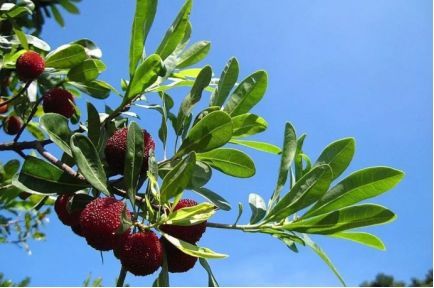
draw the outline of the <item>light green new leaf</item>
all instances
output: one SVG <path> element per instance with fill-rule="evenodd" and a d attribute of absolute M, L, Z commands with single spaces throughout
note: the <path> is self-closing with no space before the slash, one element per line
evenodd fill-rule
<path fill-rule="evenodd" d="M 355 142 L 354 138 L 346 138 L 339 140 L 332 143 L 325 148 L 317 160 L 315 165 L 327 164 L 331 167 L 333 174 L 333 180 L 340 176 L 349 165 L 353 157 L 355 150 Z"/>
<path fill-rule="evenodd" d="M 187 136 L 184 140 L 176 155 L 179 156 L 183 155 L 191 151 L 201 152 L 205 152 L 224 145 L 232 138 L 232 122 L 230 116 L 226 113 L 222 111 L 216 111 L 207 115 L 191 128 Z"/>
<path fill-rule="evenodd" d="M 266 213 L 266 205 L 264 199 L 259 195 L 254 193 L 250 193 L 252 194 L 249 194 L 249 205 L 252 211 L 252 214 L 250 220 L 250 224 L 254 224 L 262 220 Z"/>
<path fill-rule="evenodd" d="M 231 209 L 230 203 L 225 199 L 218 194 L 204 187 L 200 187 L 202 188 L 196 188 L 192 190 L 205 198 L 215 205 L 217 207 L 222 210 L 226 211 L 230 211 Z"/>
<path fill-rule="evenodd" d="M 47 55 L 46 58 L 46 67 L 49 67 L 59 69 L 68 69 L 73 67 L 79 64 L 85 60 L 88 56 L 87 55 L 84 47 L 78 44 L 67 44 L 61 46 Z"/>
<path fill-rule="evenodd" d="M 328 191 L 303 217 L 310 217 L 322 214 L 355 204 L 363 200 L 375 197 L 393 188 L 401 181 L 404 176 L 402 171 L 393 169 L 388 167 L 371 167 L 354 172 Z"/>
<path fill-rule="evenodd" d="M 219 79 L 218 86 L 212 95 L 210 102 L 210 106 L 223 106 L 223 105 L 229 94 L 229 93 L 236 83 L 238 78 L 239 70 L 239 66 L 238 62 L 236 58 L 231 58 L 226 65 Z"/>
<path fill-rule="evenodd" d="M 66 153 L 70 156 L 72 156 L 70 145 L 70 139 L 72 132 L 68 125 L 68 119 L 60 114 L 54 113 L 45 113 L 40 119 L 40 127 L 46 131 L 50 139 Z"/>
<path fill-rule="evenodd" d="M 180 68 L 179 69 L 187 67 L 195 64 L 199 62 L 204 59 L 207 55 L 211 47 L 211 43 L 208 41 L 202 41 L 195 43 L 185 51 L 181 54 L 177 62 L 176 68 Z"/>
<path fill-rule="evenodd" d="M 288 224 L 284 225 L 283 228 L 286 229 L 305 233 L 318 234 L 333 234 L 338 232 L 355 228 L 386 223 L 394 220 L 396 216 L 393 212 L 379 205 L 371 204 L 364 204 L 360 205 L 352 206 L 344 208 L 325 214 L 305 219 L 302 216 L 301 220 Z"/>
<path fill-rule="evenodd" d="M 220 149 L 215 149 L 205 153 L 201 153 L 197 155 L 198 160 L 200 160 L 208 164 L 212 167 L 226 174 L 234 177 L 245 178 L 252 177 L 256 171 L 255 166 L 253 160 L 249 156 L 239 150 L 222 148 Z"/>
<path fill-rule="evenodd" d="M 235 139 L 231 139 L 230 142 L 231 143 L 251 148 L 260 151 L 273 154 L 279 154 L 281 153 L 281 149 L 277 146 L 269 143 L 257 141 L 245 140 Z"/>
<path fill-rule="evenodd" d="M 144 135 L 142 130 L 136 122 L 131 122 L 128 128 L 127 139 L 127 150 L 125 155 L 124 178 L 124 182 L 127 189 L 127 194 L 132 204 L 134 205 L 140 173 L 142 170 L 144 154 Z"/>
<path fill-rule="evenodd" d="M 19 41 L 22 47 L 27 50 L 29 49 L 28 43 L 26 35 L 21 29 L 21 28 L 16 25 L 14 25 L 13 28 L 13 30 Z"/>
<path fill-rule="evenodd" d="M 254 73 L 249 76 L 240 83 L 231 95 L 228 101 L 224 107 L 224 111 L 225 111 L 233 117 L 234 116 L 249 112 L 263 97 L 265 93 L 267 87 L 268 77 L 266 72 L 261 70 Z"/>
<path fill-rule="evenodd" d="M 97 60 L 92 59 L 88 59 L 75 66 L 68 72 L 67 76 L 69 80 L 77 82 L 87 82 L 95 80 L 98 76 L 100 72 L 99 71 L 98 64 Z"/>
<path fill-rule="evenodd" d="M 189 226 L 201 223 L 207 220 L 214 215 L 216 206 L 205 202 L 191 207 L 185 207 L 177 210 L 170 213 L 164 224 L 185 226 Z"/>
<path fill-rule="evenodd" d="M 89 138 L 79 133 L 75 133 L 71 138 L 70 144 L 72 153 L 74 158 L 81 173 L 92 186 L 106 195 L 110 196 L 107 186 L 107 178 L 103 166 L 99 157 L 99 154 Z"/>
<path fill-rule="evenodd" d="M 217 253 L 208 248 L 203 247 L 199 247 L 171 236 L 165 233 L 161 234 L 171 243 L 184 253 L 194 257 L 200 258 L 211 259 L 220 259 L 228 257 L 228 255 Z"/>
<path fill-rule="evenodd" d="M 202 267 L 207 271 L 208 275 L 208 287 L 219 287 L 219 285 L 217 281 L 212 272 L 211 268 L 206 259 L 202 258 L 199 258 L 199 261 Z"/>
<path fill-rule="evenodd" d="M 381 239 L 376 236 L 369 233 L 363 232 L 355 231 L 353 232 L 341 232 L 329 235 L 327 236 L 344 239 L 356 242 L 360 244 L 368 246 L 377 249 L 381 250 L 385 250 L 386 248 L 384 244 Z"/>
<path fill-rule="evenodd" d="M 157 8 L 158 0 L 137 0 L 136 3 L 135 14 L 132 27 L 130 47 L 130 60 L 129 69 L 130 77 L 132 77 L 141 58 L 144 53 L 144 47 L 146 39 L 151 27 L 154 20 Z"/>
<path fill-rule="evenodd" d="M 99 80 L 96 80 L 84 83 L 69 81 L 67 83 L 75 87 L 84 93 L 88 94 L 88 95 L 98 99 L 105 99 L 110 95 L 111 91 L 115 92 L 116 94 L 120 94 L 111 85 L 103 81 Z"/>
<path fill-rule="evenodd" d="M 233 126 L 233 137 L 244 137 L 253 135 L 257 134 L 266 130 L 268 126 L 268 124 L 265 119 L 257 115 L 249 113 L 245 113 L 232 118 Z"/>

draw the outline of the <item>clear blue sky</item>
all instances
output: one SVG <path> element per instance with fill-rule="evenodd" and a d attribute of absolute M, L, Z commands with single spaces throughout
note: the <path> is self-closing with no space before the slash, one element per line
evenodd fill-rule
<path fill-rule="evenodd" d="M 259 68 L 269 72 L 269 87 L 264 100 L 253 110 L 268 120 L 270 130 L 254 138 L 281 145 L 284 121 L 293 122 L 299 134 L 307 132 L 306 151 L 314 160 L 328 143 L 341 137 L 354 136 L 357 142 L 357 152 L 349 171 L 376 165 L 387 165 L 406 171 L 406 179 L 395 189 L 374 200 L 398 213 L 398 219 L 393 224 L 366 229 L 382 237 L 387 246 L 387 252 L 382 252 L 342 240 L 314 237 L 328 253 L 348 283 L 355 286 L 381 272 L 389 273 L 406 282 L 413 276 L 422 277 L 432 265 L 432 23 L 432 0 L 361 0 L 357 1 L 319 0 L 270 1 L 254 0 L 195 1 L 192 14 L 193 40 L 210 40 L 213 46 L 209 56 L 202 64 L 211 64 L 217 76 L 231 55 L 240 61 L 241 75 L 245 76 Z M 230 255 L 229 259 L 209 261 L 221 285 L 283 285 L 288 286 L 339 285 L 338 281 L 321 260 L 306 247 L 296 255 L 274 238 L 263 235 L 245 234 L 235 231 L 209 229 L 199 244 Z M 33 285 L 80 285 L 89 273 L 104 277 L 104 285 L 113 285 L 120 265 L 110 253 L 104 253 L 104 265 L 98 252 L 86 245 L 83 239 L 75 236 L 53 214 L 46 228 L 48 239 L 44 242 L 32 242 L 32 257 L 12 246 L 0 246 L 0 270 L 15 281 L 31 275 Z M 54 47 L 81 38 L 92 38 L 103 50 L 103 59 L 109 68 L 101 77 L 118 87 L 121 76 L 127 78 L 129 41 L 134 1 L 94 0 L 80 3 L 81 16 L 66 16 L 66 28 L 62 29 L 50 21 L 44 28 L 44 38 Z M 236 218 L 237 202 L 243 202 L 247 211 L 247 195 L 253 191 L 268 198 L 274 186 L 279 162 L 278 157 L 249 151 L 257 166 L 257 174 L 253 179 L 241 180 L 214 173 L 215 177 L 208 186 L 228 199 L 235 209 L 218 214 L 212 221 L 230 223 Z M 162 0 L 151 35 L 147 51 L 153 51 L 182 4 L 182 0 Z M 171 285 L 206 285 L 207 277 L 201 266 L 197 266 L 186 274 L 171 275 Z M 142 117 L 141 124 L 155 135 L 160 122 L 155 112 L 136 110 Z M 126 282 L 132 285 L 151 285 L 156 275 L 149 277 L 128 276 Z M 104 103 L 114 107 L 116 95 Z M 248 221 L 249 213 L 245 213 L 242 222 Z M 105 101 L 98 101 L 101 108 Z M 182 93 L 175 100 L 180 101 Z"/>

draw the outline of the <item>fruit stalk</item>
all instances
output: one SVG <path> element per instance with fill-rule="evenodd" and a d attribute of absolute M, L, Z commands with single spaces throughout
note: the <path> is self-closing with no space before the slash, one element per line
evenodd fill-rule
<path fill-rule="evenodd" d="M 123 287 L 127 272 L 126 269 L 125 270 L 123 266 L 121 266 L 121 269 L 117 280 L 116 287 Z"/>

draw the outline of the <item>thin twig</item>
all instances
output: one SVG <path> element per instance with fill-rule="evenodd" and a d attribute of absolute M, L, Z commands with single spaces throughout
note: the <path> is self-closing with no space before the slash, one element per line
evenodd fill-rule
<path fill-rule="evenodd" d="M 0 107 L 4 106 L 13 101 L 22 95 L 28 88 L 32 82 L 33 81 L 28 81 L 17 93 L 16 95 L 8 99 L 3 102 L 0 103 Z"/>
<path fill-rule="evenodd" d="M 126 270 L 122 265 L 121 267 L 121 271 L 120 269 L 119 275 L 118 277 L 116 286 L 119 287 L 123 287 L 127 272 Z"/>
<path fill-rule="evenodd" d="M 19 138 L 25 129 L 29 122 L 30 122 L 37 111 L 37 109 L 40 103 L 42 102 L 43 98 L 44 97 L 40 97 L 35 103 L 31 112 L 29 115 L 29 116 L 26 121 L 17 134 L 14 139 L 14 142 L 17 142 Z"/>
<path fill-rule="evenodd" d="M 1 143 L 0 146 L 0 151 L 6 151 L 10 150 L 14 151 L 18 150 L 35 149 L 37 149 L 36 148 L 38 144 L 42 146 L 44 146 L 52 143 L 51 139 L 47 139 L 45 140 L 26 141 L 20 142 L 15 142 Z"/>

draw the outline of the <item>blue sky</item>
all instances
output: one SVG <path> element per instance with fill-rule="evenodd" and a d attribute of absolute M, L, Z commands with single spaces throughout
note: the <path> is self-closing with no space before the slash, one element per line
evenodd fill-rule
<path fill-rule="evenodd" d="M 274 1 L 246 0 L 194 1 L 192 16 L 193 40 L 209 40 L 213 43 L 210 55 L 201 65 L 210 64 L 218 77 L 228 58 L 237 56 L 243 77 L 258 69 L 265 69 L 269 74 L 269 87 L 263 101 L 253 111 L 269 121 L 269 130 L 253 138 L 281 145 L 284 123 L 289 120 L 296 128 L 298 134 L 308 133 L 304 149 L 314 160 L 326 145 L 336 139 L 351 136 L 356 138 L 357 152 L 348 172 L 377 164 L 390 166 L 406 171 L 406 177 L 397 188 L 379 197 L 375 202 L 387 206 L 397 213 L 398 219 L 389 225 L 366 229 L 382 238 L 387 246 L 386 253 L 341 240 L 314 237 L 328 253 L 349 285 L 357 285 L 381 272 L 392 274 L 398 279 L 407 281 L 413 276 L 422 277 L 432 265 L 432 24 L 432 0 L 365 0 L 361 1 L 315 0 Z M 209 261 L 221 285 L 331 286 L 340 283 L 313 252 L 303 247 L 296 255 L 273 237 L 209 228 L 199 244 L 230 255 L 229 259 Z M 113 285 L 120 265 L 110 253 L 105 253 L 102 265 L 99 253 L 86 245 L 84 240 L 71 233 L 53 214 L 46 228 L 48 239 L 43 242 L 32 242 L 32 257 L 12 246 L 0 246 L 0 270 L 15 281 L 31 275 L 33 285 L 80 285 L 90 272 L 94 277 L 103 276 L 105 285 Z M 53 47 L 82 38 L 91 38 L 102 48 L 104 60 L 108 68 L 101 78 L 119 88 L 120 78 L 128 76 L 128 51 L 134 1 L 94 0 L 80 3 L 81 16 L 66 16 L 66 27 L 62 29 L 51 21 L 44 28 L 43 36 Z M 247 196 L 251 191 L 269 197 L 274 186 L 280 158 L 246 149 L 256 162 L 257 174 L 249 180 L 240 180 L 217 173 L 208 186 L 221 194 L 232 203 L 234 210 L 216 215 L 213 222 L 232 223 L 236 217 L 238 201 L 244 203 L 246 212 L 240 222 L 248 222 Z M 155 24 L 150 35 L 147 51 L 153 51 L 182 4 L 182 0 L 161 0 Z M 172 275 L 171 285 L 207 285 L 207 279 L 202 267 L 198 265 L 186 274 Z M 141 116 L 141 125 L 155 135 L 160 123 L 157 113 L 135 109 Z M 127 284 L 144 286 L 152 284 L 156 274 L 150 277 L 127 276 Z M 105 101 L 97 101 L 97 107 L 118 105 L 116 95 Z M 179 102 L 186 91 L 182 90 L 175 100 Z"/>

